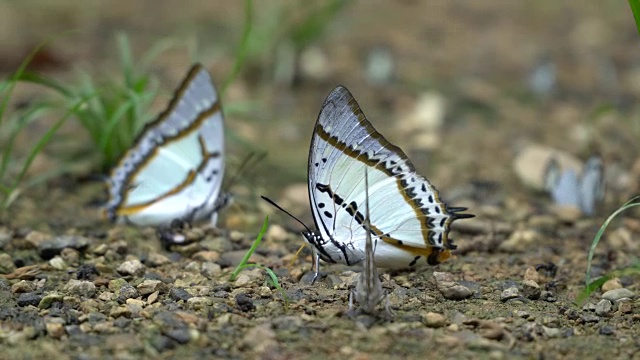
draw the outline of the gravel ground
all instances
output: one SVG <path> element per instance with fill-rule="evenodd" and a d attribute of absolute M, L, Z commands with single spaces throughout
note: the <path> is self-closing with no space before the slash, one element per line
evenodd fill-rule
<path fill-rule="evenodd" d="M 163 247 L 156 230 L 110 225 L 98 216 L 98 205 L 106 199 L 103 185 L 85 180 L 96 169 L 95 159 L 79 156 L 87 151 L 89 140 L 68 142 L 84 132 L 71 122 L 60 131 L 61 140 L 35 159 L 32 176 L 72 164 L 66 175 L 25 190 L 0 221 L 0 359 L 258 358 L 262 359 L 385 358 L 515 359 L 640 358 L 639 276 L 630 274 L 609 280 L 580 307 L 574 303 L 584 285 L 587 252 L 597 230 L 607 215 L 638 191 L 640 171 L 638 119 L 640 45 L 627 4 L 524 2 L 519 5 L 505 1 L 427 4 L 419 2 L 352 4 L 337 16 L 325 36 L 301 53 L 292 78 L 274 76 L 283 59 L 252 58 L 240 79 L 230 87 L 225 103 L 258 102 L 257 107 L 241 115 L 229 110 L 226 122 L 231 133 L 245 142 L 230 140 L 229 174 L 233 174 L 244 155 L 258 148 L 269 154 L 228 189 L 236 195 L 235 203 L 221 214 L 220 230 L 199 223 L 184 231 L 190 245 Z M 360 269 L 326 264 L 317 283 L 309 283 L 310 250 L 295 255 L 303 242 L 299 227 L 258 198 L 266 194 L 310 224 L 305 178 L 309 135 L 323 98 L 337 83 L 348 85 L 372 123 L 393 142 L 399 145 L 453 206 L 466 206 L 477 218 L 456 222 L 452 236 L 459 246 L 452 259 L 440 265 L 393 272 L 380 270 L 392 313 L 350 314 L 349 297 Z M 112 33 L 127 30 L 138 53 L 166 34 L 200 38 L 200 58 L 219 79 L 233 67 L 233 49 L 240 32 L 242 9 L 236 1 L 197 2 L 175 10 L 142 1 L 127 5 L 105 2 L 92 7 L 62 0 L 56 5 L 0 3 L 0 22 L 10 36 L 0 41 L 0 72 L 15 68 L 20 56 L 48 35 L 75 26 L 82 31 L 54 43 L 46 72 L 68 80 L 78 68 L 116 72 Z M 596 152 L 604 161 L 607 193 L 593 217 L 583 216 L 578 209 L 554 205 L 542 188 L 544 161 L 521 161 L 534 147 L 538 154 L 558 154 L 577 167 Z M 640 222 L 632 212 L 611 226 L 595 253 L 593 277 L 632 265 L 640 254 Z M 161 79 L 162 94 L 154 108 L 159 110 L 191 61 L 181 48 L 158 57 L 154 70 Z M 272 215 L 270 229 L 251 261 L 273 269 L 283 289 L 275 289 L 261 268 L 245 270 L 232 282 L 229 275 L 247 251 L 266 214 Z M 25 102 L 42 94 L 36 89 L 18 87 L 15 100 Z M 277 2 L 262 3 L 258 18 L 263 19 Z M 28 136 L 43 130 L 34 125 Z"/>

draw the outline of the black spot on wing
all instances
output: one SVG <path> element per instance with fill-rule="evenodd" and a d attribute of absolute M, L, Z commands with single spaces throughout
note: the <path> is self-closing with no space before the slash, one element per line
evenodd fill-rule
<path fill-rule="evenodd" d="M 409 263 L 409 267 L 416 265 L 417 261 L 421 258 L 421 256 L 417 256 Z"/>

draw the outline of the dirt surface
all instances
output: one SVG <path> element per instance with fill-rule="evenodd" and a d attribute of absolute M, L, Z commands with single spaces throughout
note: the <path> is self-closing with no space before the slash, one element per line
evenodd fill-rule
<path fill-rule="evenodd" d="M 291 53 L 286 34 L 270 43 L 278 45 L 251 58 L 224 98 L 229 134 L 228 174 L 233 174 L 248 153 L 265 151 L 266 159 L 246 170 L 228 190 L 235 194 L 235 203 L 221 214 L 220 230 L 200 223 L 185 231 L 190 245 L 163 247 L 155 230 L 111 225 L 99 217 L 99 205 L 107 199 L 103 184 L 87 181 L 98 167 L 94 156 L 86 156 L 91 141 L 76 123 L 68 123 L 51 146 L 37 158 L 30 172 L 33 176 L 72 164 L 67 174 L 26 190 L 0 219 L 0 359 L 262 358 L 277 359 L 355 358 L 542 359 L 640 358 L 638 276 L 626 276 L 609 281 L 581 307 L 574 303 L 584 284 L 587 253 L 595 232 L 609 213 L 637 192 L 640 169 L 640 108 L 636 105 L 640 90 L 640 44 L 628 3 L 530 1 L 443 1 L 351 2 L 330 21 L 323 36 L 308 43 L 300 53 Z M 466 206 L 477 218 L 457 222 L 451 235 L 459 246 L 451 260 L 437 266 L 381 273 L 392 313 L 348 315 L 348 298 L 360 268 L 324 264 L 319 281 L 312 285 L 307 274 L 312 263 L 309 248 L 295 256 L 303 242 L 299 226 L 259 199 L 266 194 L 312 225 L 306 190 L 307 150 L 313 125 L 323 99 L 338 84 L 348 86 L 377 130 L 405 150 L 420 172 L 437 187 L 450 206 Z M 173 1 L 95 2 L 0 2 L 0 70 L 7 76 L 33 47 L 48 36 L 70 29 L 77 30 L 56 40 L 36 69 L 72 82 L 76 70 L 119 76 L 114 33 L 126 31 L 138 56 L 160 39 L 172 35 L 181 45 L 157 57 L 152 68 L 162 90 L 153 111 L 163 109 L 174 86 L 194 60 L 205 64 L 220 83 L 231 70 L 242 28 L 243 8 L 238 1 L 193 1 L 177 6 Z M 584 216 L 576 209 L 556 206 L 542 189 L 541 163 L 528 163 L 521 172 L 515 164 L 532 145 L 576 157 L 580 163 L 595 153 L 603 158 L 608 189 L 595 217 Z M 613 224 L 595 252 L 593 276 L 632 265 L 639 255 L 640 223 L 632 214 Z M 252 261 L 274 270 L 285 295 L 271 285 L 262 269 L 245 270 L 232 282 L 229 275 L 250 246 L 266 214 L 271 215 L 271 226 Z M 257 3 L 255 29 L 265 32 L 266 24 L 298 20 L 277 18 L 278 1 Z M 17 89 L 16 103 L 27 104 L 44 92 L 26 85 Z M 44 130 L 34 125 L 28 135 Z M 20 139 L 27 147 L 30 135 Z"/>

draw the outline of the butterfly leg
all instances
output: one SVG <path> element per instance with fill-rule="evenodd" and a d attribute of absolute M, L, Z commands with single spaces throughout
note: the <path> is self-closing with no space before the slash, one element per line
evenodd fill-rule
<path fill-rule="evenodd" d="M 320 272 L 320 257 L 314 249 L 313 254 L 313 266 L 312 270 L 314 274 L 311 284 L 314 284 L 317 279 L 318 279 Z"/>

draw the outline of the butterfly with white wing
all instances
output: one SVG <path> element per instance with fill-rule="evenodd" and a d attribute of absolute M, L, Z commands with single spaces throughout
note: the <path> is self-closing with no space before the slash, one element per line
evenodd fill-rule
<path fill-rule="evenodd" d="M 554 158 L 550 160 L 546 170 L 545 179 L 545 188 L 551 195 L 554 201 L 558 205 L 567 205 L 580 209 L 583 214 L 590 216 L 595 214 L 597 205 L 604 199 L 605 191 L 604 172 L 602 159 L 598 156 L 593 156 L 586 161 L 581 174 L 576 173 L 573 169 L 561 169 L 558 161 Z"/>
<path fill-rule="evenodd" d="M 467 209 L 450 207 L 440 200 L 438 192 L 427 179 L 416 173 L 414 166 L 400 148 L 390 143 L 373 128 L 346 87 L 338 86 L 325 100 L 315 125 L 308 162 L 308 187 L 310 203 L 317 231 L 308 229 L 302 234 L 314 252 L 314 270 L 317 278 L 320 258 L 329 263 L 358 264 L 364 260 L 366 243 L 365 217 L 361 211 L 364 206 L 366 195 L 363 173 L 367 170 L 369 178 L 369 193 L 371 232 L 375 248 L 375 266 L 387 268 L 399 268 L 410 267 L 422 262 L 437 264 L 450 257 L 450 250 L 457 248 L 448 237 L 451 223 L 457 219 L 473 217 L 473 215 L 459 213 Z"/>
<path fill-rule="evenodd" d="M 176 220 L 197 221 L 210 217 L 214 226 L 217 218 L 217 211 L 229 201 L 229 196 L 220 192 L 224 170 L 224 131 L 223 116 L 218 95 L 209 72 L 202 65 L 196 64 L 191 69 L 176 92 L 167 109 L 154 121 L 146 125 L 130 150 L 126 152 L 108 178 L 109 200 L 103 211 L 109 220 L 130 223 L 141 226 L 167 226 Z"/>

